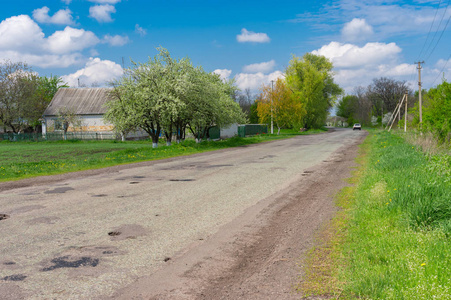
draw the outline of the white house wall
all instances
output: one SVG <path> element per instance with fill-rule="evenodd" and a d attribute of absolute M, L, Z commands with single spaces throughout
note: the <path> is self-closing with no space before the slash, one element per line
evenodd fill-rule
<path fill-rule="evenodd" d="M 220 130 L 220 137 L 221 139 L 228 138 L 238 135 L 238 124 L 233 124 L 228 127 L 223 129 L 222 127 Z"/>

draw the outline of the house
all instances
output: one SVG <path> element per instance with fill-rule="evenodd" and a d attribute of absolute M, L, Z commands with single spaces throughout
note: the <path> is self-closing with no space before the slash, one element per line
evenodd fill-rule
<path fill-rule="evenodd" d="M 85 139 L 115 139 L 116 135 L 113 124 L 106 122 L 103 117 L 107 110 L 106 103 L 109 99 L 109 94 L 110 88 L 60 88 L 55 95 L 43 114 L 42 131 L 43 136 L 49 133 L 62 133 L 63 129 L 63 125 L 59 122 L 58 118 L 59 112 L 63 109 L 76 115 L 76 122 L 69 124 L 68 133 L 76 136 L 76 138 Z M 142 132 L 136 132 L 128 135 L 129 138 L 136 138 L 145 136 L 146 134 Z"/>

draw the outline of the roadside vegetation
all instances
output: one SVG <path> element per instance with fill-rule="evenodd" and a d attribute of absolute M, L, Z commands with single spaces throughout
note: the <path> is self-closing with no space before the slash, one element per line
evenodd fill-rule
<path fill-rule="evenodd" d="M 336 201 L 343 208 L 319 238 L 322 244 L 311 252 L 307 267 L 307 280 L 301 283 L 299 289 L 308 294 L 325 294 L 338 296 L 342 299 L 448 299 L 451 292 L 451 246 L 449 241 L 451 233 L 451 158 L 448 152 L 424 153 L 421 147 L 406 143 L 402 136 L 382 131 L 371 131 L 369 136 L 361 148 L 362 152 L 357 160 L 360 164 L 350 181 L 355 185 L 343 190 Z"/>
<path fill-rule="evenodd" d="M 188 139 L 176 145 L 153 148 L 149 147 L 149 140 L 120 142 L 116 141 L 84 141 L 76 140 L 48 142 L 0 142 L 0 181 L 16 180 L 36 176 L 59 174 L 83 170 L 100 168 L 122 164 L 161 159 L 198 153 L 226 148 L 235 147 L 301 135 L 323 132 L 325 129 L 311 130 L 304 132 L 283 129 L 280 135 L 263 134 L 244 138 L 236 137 L 219 141 L 205 141 L 197 144 L 193 139 Z"/>

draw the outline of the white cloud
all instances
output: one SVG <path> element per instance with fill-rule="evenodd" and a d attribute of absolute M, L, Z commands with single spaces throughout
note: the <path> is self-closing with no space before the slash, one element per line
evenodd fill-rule
<path fill-rule="evenodd" d="M 267 75 L 260 72 L 256 73 L 240 73 L 235 76 L 236 85 L 242 90 L 248 88 L 254 91 L 259 90 L 263 84 L 267 85 L 270 84 L 271 80 L 275 80 L 285 77 L 284 73 L 280 71 L 276 71 Z"/>
<path fill-rule="evenodd" d="M 352 21 L 345 24 L 341 32 L 343 37 L 345 41 L 360 41 L 369 39 L 373 34 L 373 28 L 367 23 L 365 19 L 361 19 L 355 18 Z"/>
<path fill-rule="evenodd" d="M 89 0 L 90 2 L 102 4 L 115 4 L 120 2 L 122 0 Z"/>
<path fill-rule="evenodd" d="M 228 80 L 232 72 L 232 70 L 224 69 L 217 69 L 213 71 L 213 73 L 218 74 L 222 80 Z"/>
<path fill-rule="evenodd" d="M 266 62 L 258 63 L 247 65 L 243 67 L 243 72 L 248 73 L 256 73 L 258 72 L 267 73 L 273 70 L 276 64 L 274 60 L 273 60 Z"/>
<path fill-rule="evenodd" d="M 71 25 L 75 23 L 73 19 L 71 10 L 69 9 L 62 9 L 58 11 L 52 16 L 48 15 L 50 10 L 48 7 L 44 6 L 44 7 L 37 9 L 35 9 L 32 13 L 33 17 L 37 22 L 42 23 L 54 24 L 63 25 Z"/>
<path fill-rule="evenodd" d="M 39 26 L 27 15 L 21 15 L 8 18 L 0 22 L 0 49 L 11 50 L 24 50 L 37 51 L 41 50 L 44 42 L 44 34 Z"/>
<path fill-rule="evenodd" d="M 398 59 L 398 55 L 402 50 L 394 43 L 384 44 L 386 43 L 367 43 L 365 46 L 361 47 L 351 44 L 344 44 L 336 42 L 332 42 L 329 44 L 324 46 L 318 50 L 312 51 L 313 54 L 318 55 L 322 55 L 330 59 L 336 68 L 345 68 L 360 67 L 380 64 L 384 62 L 393 62 Z"/>
<path fill-rule="evenodd" d="M 0 51 L 0 60 L 7 59 L 16 62 L 25 62 L 31 66 L 35 67 L 50 68 L 50 67 L 57 68 L 63 68 L 75 65 L 81 64 L 85 60 L 80 53 L 66 54 L 62 55 L 50 54 L 39 54 L 25 53 L 17 51 L 12 50 Z"/>
<path fill-rule="evenodd" d="M 0 59 L 9 59 L 13 61 L 24 61 L 31 65 L 45 68 L 50 67 L 66 67 L 83 63 L 84 59 L 80 51 L 94 46 L 100 42 L 94 33 L 80 29 L 75 29 L 67 26 L 63 31 L 57 31 L 47 39 L 42 30 L 36 22 L 26 15 L 9 17 L 0 23 Z"/>
<path fill-rule="evenodd" d="M 69 86 L 74 87 L 78 87 L 78 80 L 80 80 L 80 84 L 88 86 L 94 85 L 104 86 L 110 81 L 122 76 L 123 72 L 122 67 L 114 62 L 107 60 L 102 60 L 99 58 L 90 58 L 86 64 L 84 68 L 79 70 L 74 73 L 68 75 L 62 76 L 63 81 L 68 83 Z"/>
<path fill-rule="evenodd" d="M 115 7 L 109 4 L 104 4 L 106 5 L 96 5 L 89 8 L 89 16 L 95 19 L 100 23 L 105 23 L 112 22 L 113 20 L 111 16 L 112 13 L 116 13 L 116 11 Z"/>
<path fill-rule="evenodd" d="M 141 36 L 145 36 L 147 34 L 147 30 L 139 26 L 139 24 L 136 24 L 135 27 L 135 33 L 139 34 Z"/>
<path fill-rule="evenodd" d="M 111 45 L 112 46 L 122 46 L 128 43 L 129 41 L 129 40 L 128 36 L 122 36 L 118 35 L 112 36 L 108 34 L 104 36 L 103 41 L 105 43 L 107 43 Z"/>
<path fill-rule="evenodd" d="M 72 28 L 68 26 L 62 31 L 57 31 L 51 35 L 48 39 L 48 47 L 51 52 L 59 54 L 74 52 L 78 51 L 94 46 L 100 42 L 100 41 L 94 33 L 90 31 L 86 31 L 82 29 L 78 29 Z"/>
<path fill-rule="evenodd" d="M 237 41 L 241 43 L 247 42 L 262 43 L 266 43 L 270 42 L 270 39 L 266 33 L 257 33 L 250 31 L 249 31 L 244 28 L 241 30 L 241 34 L 237 35 Z"/>

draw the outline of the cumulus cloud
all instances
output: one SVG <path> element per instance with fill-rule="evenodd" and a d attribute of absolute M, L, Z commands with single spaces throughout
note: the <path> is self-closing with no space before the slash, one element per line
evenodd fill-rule
<path fill-rule="evenodd" d="M 116 13 L 116 10 L 114 6 L 109 4 L 104 4 L 106 5 L 96 5 L 89 8 L 89 16 L 95 19 L 100 23 L 105 23 L 112 22 L 113 20 L 111 16 L 112 13 Z"/>
<path fill-rule="evenodd" d="M 232 72 L 232 70 L 224 69 L 217 69 L 213 71 L 213 73 L 218 74 L 222 80 L 228 80 Z"/>
<path fill-rule="evenodd" d="M 135 33 L 139 34 L 141 36 L 145 36 L 147 34 L 147 30 L 139 26 L 139 24 L 136 24 L 135 27 Z"/>
<path fill-rule="evenodd" d="M 267 73 L 273 70 L 276 64 L 274 60 L 273 60 L 266 62 L 258 63 L 247 65 L 243 67 L 243 72 L 248 73 L 256 73 L 258 72 Z"/>
<path fill-rule="evenodd" d="M 42 23 L 52 24 L 65 25 L 71 25 L 75 23 L 73 19 L 71 10 L 69 9 L 62 9 L 58 11 L 52 16 L 48 15 L 50 10 L 48 7 L 44 6 L 44 7 L 37 9 L 35 9 L 32 13 L 33 17 L 37 22 Z"/>
<path fill-rule="evenodd" d="M 104 86 L 110 81 L 122 76 L 123 72 L 122 67 L 118 64 L 112 61 L 106 60 L 102 60 L 99 58 L 90 58 L 85 67 L 71 74 L 62 76 L 63 81 L 68 83 L 69 86 L 74 87 L 78 87 L 78 80 L 80 80 L 80 83 L 87 86 L 96 85 L 100 86 Z"/>
<path fill-rule="evenodd" d="M 94 46 L 100 42 L 100 41 L 94 33 L 90 31 L 86 31 L 82 29 L 78 29 L 72 28 L 68 26 L 62 31 L 57 31 L 48 38 L 48 46 L 51 52 L 59 54 L 66 53 L 74 52 L 78 51 Z"/>
<path fill-rule="evenodd" d="M 108 34 L 104 36 L 103 41 L 105 43 L 107 43 L 112 46 L 122 46 L 128 43 L 129 41 L 129 40 L 128 36 L 122 36 L 118 35 L 112 36 Z"/>
<path fill-rule="evenodd" d="M 94 33 L 80 29 L 75 29 L 68 26 L 62 31 L 56 31 L 50 37 L 46 38 L 42 30 L 36 22 L 26 15 L 9 17 L 0 23 L 0 59 L 10 59 L 13 61 L 24 61 L 34 66 L 43 67 L 67 67 L 76 64 L 81 64 L 84 60 L 80 51 L 94 46 L 100 42 Z"/>
<path fill-rule="evenodd" d="M 345 24 L 341 32 L 344 39 L 344 40 L 349 41 L 360 41 L 369 39 L 373 34 L 373 28 L 367 23 L 365 19 L 354 18 L 353 20 Z"/>
<path fill-rule="evenodd" d="M 398 54 L 403 50 L 394 43 L 384 44 L 386 43 L 367 43 L 365 46 L 361 47 L 351 44 L 344 44 L 337 42 L 332 42 L 329 44 L 324 46 L 318 50 L 312 51 L 313 54 L 318 55 L 322 55 L 330 59 L 333 63 L 335 67 L 342 68 L 347 68 L 360 67 L 380 64 L 380 63 L 389 61 L 392 62 L 398 58 Z"/>
<path fill-rule="evenodd" d="M 244 28 L 241 30 L 241 34 L 237 35 L 237 41 L 241 43 L 247 42 L 262 43 L 266 43 L 270 42 L 270 39 L 266 33 L 255 33 Z"/>
<path fill-rule="evenodd" d="M 6 51 L 0 50 L 0 60 L 7 59 L 16 62 L 25 62 L 30 65 L 43 68 L 63 68 L 83 63 L 85 60 L 80 53 L 76 53 L 60 55 L 50 54 L 39 54 L 25 53 L 17 51 L 7 50 Z"/>
<path fill-rule="evenodd" d="M 286 76 L 280 71 L 276 71 L 266 75 L 261 72 L 255 73 L 240 73 L 235 76 L 236 85 L 242 90 L 248 88 L 255 91 L 261 88 L 263 84 L 267 85 L 270 84 L 271 80 L 276 80 L 279 78 L 283 78 Z"/>

